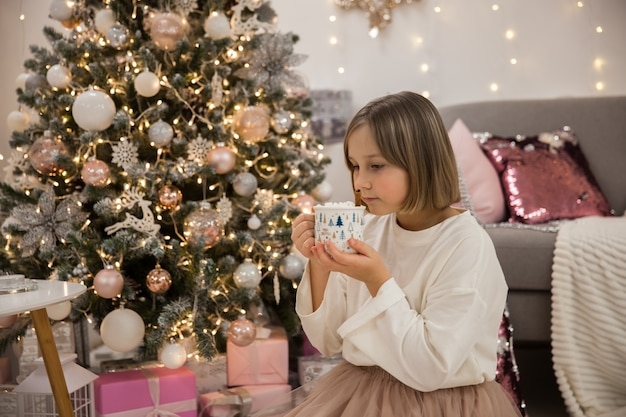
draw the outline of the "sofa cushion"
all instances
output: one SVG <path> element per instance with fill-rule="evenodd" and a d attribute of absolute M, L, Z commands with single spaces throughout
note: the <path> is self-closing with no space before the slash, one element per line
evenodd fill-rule
<path fill-rule="evenodd" d="M 501 135 L 512 136 L 519 133 L 546 132 L 556 127 L 570 125 L 575 132 L 592 171 L 615 213 L 620 216 L 626 209 L 626 175 L 619 175 L 619 167 L 623 166 L 626 153 L 626 96 L 567 97 L 544 99 L 499 100 L 458 104 L 441 107 L 440 112 L 446 126 L 451 127 L 456 120 L 461 118 L 472 132 L 489 131 Z"/>
<path fill-rule="evenodd" d="M 481 148 L 478 142 L 462 120 L 458 118 L 449 131 L 449 137 L 456 157 L 461 182 L 466 192 L 462 192 L 464 198 L 470 201 L 462 201 L 460 205 L 471 211 L 478 221 L 484 224 L 502 222 L 506 215 L 504 197 L 498 174 Z"/>
<path fill-rule="evenodd" d="M 612 213 L 609 205 L 594 177 L 571 129 L 566 127 L 560 130 L 531 136 L 500 137 L 486 134 L 481 143 L 487 156 L 499 174 L 510 216 L 509 221 L 530 224 L 538 224 L 556 220 L 571 219 L 587 216 L 607 216 Z"/>
<path fill-rule="evenodd" d="M 486 229 L 493 242 L 508 285 L 510 290 L 534 290 L 551 291 L 551 274 L 554 246 L 556 238 L 556 226 L 548 227 L 510 227 L 506 225 L 496 227 L 490 227 Z"/>

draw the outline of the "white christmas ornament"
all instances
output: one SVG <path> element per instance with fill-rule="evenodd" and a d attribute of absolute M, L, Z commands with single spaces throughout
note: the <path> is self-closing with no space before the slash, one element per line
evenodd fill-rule
<path fill-rule="evenodd" d="M 83 129 L 93 131 L 102 131 L 106 129 L 112 124 L 116 109 L 115 104 L 111 98 L 103 92 L 90 89 L 80 94 L 76 99 L 72 107 L 72 115 L 77 124 Z"/>
<path fill-rule="evenodd" d="M 121 308 L 108 313 L 101 324 L 100 330 L 100 334 L 104 343 L 111 349 L 118 352 L 128 352 L 138 347 L 142 342 L 145 332 L 145 325 L 141 317 L 135 311 L 128 309 Z"/>
<path fill-rule="evenodd" d="M 50 319 L 60 321 L 65 319 L 69 314 L 71 310 L 71 305 L 70 301 L 64 301 L 59 303 L 51 305 L 46 307 L 47 314 Z"/>
<path fill-rule="evenodd" d="M 248 220 L 247 225 L 249 229 L 254 230 L 258 230 L 261 225 L 261 221 L 257 215 L 253 214 Z"/>
<path fill-rule="evenodd" d="M 54 64 L 48 71 L 46 75 L 46 79 L 51 86 L 56 88 L 63 89 L 67 88 L 72 79 L 70 70 L 67 68 L 59 64 Z"/>
<path fill-rule="evenodd" d="M 279 271 L 282 276 L 287 279 L 293 280 L 301 277 L 304 270 L 305 265 L 301 258 L 293 254 L 289 254 L 281 260 L 279 267 Z"/>
<path fill-rule="evenodd" d="M 232 183 L 234 191 L 239 195 L 244 197 L 248 197 L 252 196 L 255 192 L 257 188 L 258 184 L 257 178 L 252 174 L 248 172 L 240 172 L 234 179 Z"/>
<path fill-rule="evenodd" d="M 22 132 L 27 128 L 30 121 L 30 117 L 25 113 L 16 110 L 9 113 L 7 117 L 7 125 L 11 131 Z"/>
<path fill-rule="evenodd" d="M 168 343 L 163 349 L 161 353 L 161 360 L 165 367 L 172 369 L 176 369 L 182 366 L 186 362 L 187 358 L 187 354 L 185 348 L 181 344 L 175 343 Z"/>
<path fill-rule="evenodd" d="M 174 131 L 171 125 L 161 119 L 150 126 L 148 133 L 151 142 L 157 147 L 163 147 L 169 145 L 172 140 L 174 136 Z"/>
<path fill-rule="evenodd" d="M 18 75 L 15 80 L 15 86 L 16 88 L 20 88 L 23 90 L 25 90 L 26 81 L 30 75 L 29 73 L 22 73 Z"/>
<path fill-rule="evenodd" d="M 232 33 L 229 20 L 222 12 L 212 12 L 207 18 L 204 23 L 204 28 L 205 32 L 210 39 L 217 40 L 222 39 L 230 37 Z"/>
<path fill-rule="evenodd" d="M 110 28 L 116 23 L 116 19 L 114 14 L 112 10 L 108 8 L 99 10 L 95 14 L 94 21 L 96 29 L 99 33 L 105 35 Z"/>
<path fill-rule="evenodd" d="M 233 278 L 237 286 L 241 288 L 247 288 L 251 289 L 256 288 L 262 279 L 262 275 L 257 267 L 250 258 L 246 258 L 236 269 L 234 273 Z"/>
<path fill-rule="evenodd" d="M 324 180 L 313 189 L 311 193 L 314 198 L 320 202 L 325 202 L 329 201 L 333 193 L 333 189 L 332 185 L 328 181 Z"/>
<path fill-rule="evenodd" d="M 72 18 L 73 11 L 71 6 L 75 2 L 69 2 L 66 0 L 54 0 L 50 3 L 49 10 L 49 17 L 55 20 L 62 21 L 66 21 Z"/>
<path fill-rule="evenodd" d="M 134 85 L 136 90 L 138 94 L 144 97 L 153 97 L 159 92 L 160 88 L 160 84 L 158 76 L 152 72 L 148 71 L 144 71 L 137 75 L 134 81 Z"/>

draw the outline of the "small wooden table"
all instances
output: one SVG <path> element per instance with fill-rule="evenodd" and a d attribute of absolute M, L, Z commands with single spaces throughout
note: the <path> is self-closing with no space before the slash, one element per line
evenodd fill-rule
<path fill-rule="evenodd" d="M 29 291 L 10 294 L 0 294 L 0 316 L 7 316 L 29 311 L 34 326 L 44 363 L 58 411 L 60 417 L 74 417 L 74 414 L 60 360 L 47 313 L 45 307 L 72 299 L 86 291 L 86 287 L 81 284 L 61 281 L 39 280 L 31 280 L 37 284 L 37 289 Z"/>

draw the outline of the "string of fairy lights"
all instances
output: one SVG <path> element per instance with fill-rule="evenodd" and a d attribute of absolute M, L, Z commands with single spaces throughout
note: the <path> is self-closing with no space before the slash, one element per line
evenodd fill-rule
<path fill-rule="evenodd" d="M 404 9 L 419 7 L 425 13 L 433 13 L 429 20 L 436 19 L 438 15 L 443 15 L 448 11 L 445 1 L 434 2 L 415 0 L 327 0 L 332 4 L 331 13 L 327 18 L 332 24 L 333 31 L 328 37 L 328 48 L 340 48 L 344 42 L 341 35 L 345 29 L 345 18 L 346 14 L 358 13 L 362 14 L 364 19 L 368 19 L 369 29 L 364 25 L 363 30 L 368 30 L 369 36 L 376 39 L 381 32 L 390 29 L 395 14 L 403 13 Z M 582 29 L 592 31 L 594 36 L 601 37 L 605 31 L 601 23 L 594 21 L 592 5 L 589 1 L 571 0 L 568 5 L 587 15 L 588 27 Z M 501 38 L 506 42 L 513 53 L 509 56 L 503 57 L 509 67 L 516 67 L 525 58 L 514 54 L 517 44 L 524 41 L 518 39 L 516 27 L 512 26 L 505 28 Z M 602 56 L 593 56 L 590 65 L 596 78 L 590 81 L 596 91 L 603 92 L 608 88 L 607 81 L 602 78 L 608 64 L 607 58 Z M 416 64 L 416 71 L 424 75 L 430 75 L 430 80 L 436 80 L 433 62 L 437 59 L 434 53 L 428 52 L 422 61 Z M 504 13 L 513 6 L 510 2 L 506 1 L 502 3 L 491 3 L 487 2 L 477 7 L 484 7 L 495 13 Z M 21 38 L 24 43 L 24 32 L 33 29 L 29 28 L 26 8 L 22 0 L 20 4 L 20 11 L 17 17 L 21 23 Z M 423 36 L 414 36 L 413 44 L 424 51 L 429 46 Z M 497 93 L 502 88 L 502 83 L 495 80 L 485 87 L 492 93 Z M 340 77 L 346 75 L 348 63 L 341 63 L 336 67 L 336 72 Z M 426 96 L 431 96 L 431 91 L 427 89 L 421 92 Z M 438 36 L 445 36 L 445 30 L 440 30 Z M 356 27 L 349 30 L 357 30 Z"/>
<path fill-rule="evenodd" d="M 413 7 L 420 7 L 422 12 L 433 14 L 427 18 L 431 21 L 438 18 L 442 21 L 441 17 L 446 14 L 448 9 L 444 1 L 432 2 L 412 0 L 330 0 L 340 9 L 346 13 L 363 13 L 369 21 L 369 29 L 368 33 L 371 38 L 376 38 L 393 23 L 394 13 L 402 13 L 399 8 L 407 9 Z M 517 53 L 517 44 L 524 41 L 518 39 L 515 23 L 508 27 L 504 28 L 501 39 L 508 44 L 509 55 L 503 58 L 508 66 L 515 67 L 525 59 Z M 604 29 L 601 23 L 593 21 L 594 17 L 591 2 L 579 1 L 570 1 L 565 7 L 575 8 L 581 13 L 585 14 L 589 26 L 582 29 L 592 31 L 597 38 L 603 35 Z M 601 56 L 594 56 L 591 63 L 596 79 L 592 80 L 593 87 L 596 91 L 601 92 L 607 89 L 607 82 L 602 79 L 603 71 L 607 65 L 607 59 Z M 329 47 L 335 48 L 343 44 L 343 40 L 338 33 L 345 28 L 343 17 L 345 13 L 336 13 L 334 9 L 328 19 L 337 27 L 330 36 L 328 42 Z M 487 3 L 477 6 L 487 8 L 494 13 L 509 13 L 509 17 L 513 13 L 512 9 L 514 5 L 505 0 L 501 3 Z M 429 61 L 435 61 L 437 57 L 433 53 L 428 53 L 425 61 L 417 63 L 417 71 L 423 74 L 432 73 L 434 65 Z M 501 82 L 494 80 L 485 87 L 492 93 L 500 92 L 502 86 Z M 424 51 L 428 46 L 423 36 L 416 36 L 412 42 Z M 339 75 L 343 76 L 347 74 L 347 65 L 339 64 L 336 70 Z M 422 94 L 428 97 L 431 95 L 431 90 L 423 90 Z M 436 35 L 445 37 L 445 29 L 441 29 Z M 435 79 L 437 75 L 432 75 L 430 79 Z"/>

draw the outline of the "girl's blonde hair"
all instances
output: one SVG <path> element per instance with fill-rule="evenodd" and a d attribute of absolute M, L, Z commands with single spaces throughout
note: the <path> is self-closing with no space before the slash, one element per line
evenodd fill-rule
<path fill-rule="evenodd" d="M 409 189 L 408 196 L 400 211 L 409 212 L 426 209 L 439 209 L 444 208 L 460 200 L 457 166 L 453 150 L 445 127 L 438 111 L 432 103 L 421 95 L 411 92 L 405 91 L 381 97 L 370 102 L 357 112 L 348 126 L 344 141 L 344 157 L 349 170 L 353 174 L 353 167 L 348 158 L 349 137 L 356 128 L 365 124 L 370 128 L 377 145 L 385 159 L 391 163 L 406 170 L 409 178 Z M 361 205 L 360 194 L 355 190 L 355 204 Z M 352 174 L 352 182 L 354 190 L 354 178 Z"/>

